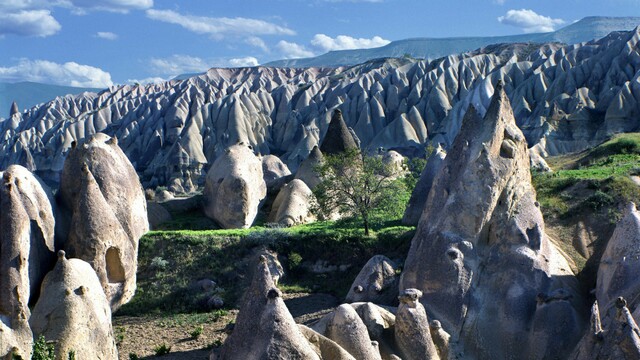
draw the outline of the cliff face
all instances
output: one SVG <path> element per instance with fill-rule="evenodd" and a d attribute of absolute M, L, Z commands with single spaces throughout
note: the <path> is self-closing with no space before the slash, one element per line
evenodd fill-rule
<path fill-rule="evenodd" d="M 402 59 L 381 59 L 348 68 L 279 69 L 269 68 L 212 69 L 200 76 L 154 85 L 113 87 L 101 93 L 59 98 L 0 122 L 0 169 L 17 162 L 35 171 L 50 182 L 56 182 L 71 143 L 100 132 L 115 136 L 147 186 L 193 183 L 202 184 L 207 169 L 226 148 L 239 142 L 250 144 L 257 153 L 278 155 L 293 171 L 326 134 L 333 110 L 340 109 L 347 127 L 352 128 L 364 149 L 393 148 L 409 153 L 420 150 L 427 142 L 451 144 L 460 129 L 462 117 L 472 103 L 483 116 L 498 81 L 503 80 L 505 91 L 513 106 L 516 123 L 522 130 L 530 147 L 543 140 L 542 152 L 554 154 L 583 149 L 601 141 L 616 132 L 633 131 L 638 127 L 640 84 L 637 74 L 640 67 L 637 45 L 640 35 L 637 31 L 617 32 L 597 41 L 570 46 L 521 44 L 493 45 L 471 52 L 439 59 L 431 62 Z"/>

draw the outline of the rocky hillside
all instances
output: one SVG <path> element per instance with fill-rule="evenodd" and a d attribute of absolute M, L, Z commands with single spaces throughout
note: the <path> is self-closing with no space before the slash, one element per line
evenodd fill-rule
<path fill-rule="evenodd" d="M 530 146 L 537 145 L 534 151 L 544 154 L 556 154 L 583 149 L 603 141 L 613 133 L 633 131 L 638 127 L 640 84 L 638 78 L 640 28 L 630 32 L 615 32 L 597 41 L 569 46 L 520 44 L 495 45 L 429 62 L 404 59 L 378 60 L 347 68 L 280 69 L 270 68 L 211 69 L 205 75 L 153 85 L 113 87 L 101 93 L 61 98 L 14 115 L 1 122 L 0 169 L 12 163 L 22 164 L 51 183 L 57 182 L 65 156 L 74 142 L 100 131 L 118 138 L 119 145 L 132 162 L 146 187 L 165 185 L 189 192 L 194 189 L 184 184 L 202 184 L 205 172 L 224 149 L 238 142 L 249 143 L 257 153 L 278 155 L 293 171 L 325 135 L 333 110 L 340 109 L 348 126 L 352 128 L 365 149 L 392 148 L 408 154 L 421 154 L 427 143 L 451 144 L 459 130 L 463 114 L 472 103 L 483 116 L 498 81 L 502 80 L 516 119 Z"/>

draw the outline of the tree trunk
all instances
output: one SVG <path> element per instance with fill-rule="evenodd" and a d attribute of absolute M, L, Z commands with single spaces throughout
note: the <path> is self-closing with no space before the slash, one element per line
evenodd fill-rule
<path fill-rule="evenodd" d="M 369 236 L 370 232 L 369 231 L 369 224 L 368 217 L 364 216 L 363 216 L 364 228 L 364 234 L 365 236 Z"/>

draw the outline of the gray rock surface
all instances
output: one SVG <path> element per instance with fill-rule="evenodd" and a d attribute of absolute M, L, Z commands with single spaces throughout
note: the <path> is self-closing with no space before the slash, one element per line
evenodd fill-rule
<path fill-rule="evenodd" d="M 440 360 L 440 356 L 431 336 L 430 325 L 423 305 L 418 301 L 422 296 L 422 291 L 415 289 L 406 289 L 399 295 L 400 303 L 396 314 L 395 331 L 395 340 L 403 359 L 409 360 L 430 359 Z"/>
<path fill-rule="evenodd" d="M 378 347 L 378 343 L 371 340 L 368 333 L 367 328 L 352 306 L 346 304 L 342 304 L 332 313 L 326 328 L 325 336 L 333 340 L 357 359 L 363 359 L 380 360 L 381 356 Z"/>
<path fill-rule="evenodd" d="M 236 228 L 247 228 L 252 225 L 263 200 L 266 196 L 267 191 L 266 184 L 263 178 L 262 163 L 248 146 L 243 144 L 237 144 L 228 148 L 222 156 L 217 159 L 207 174 L 204 192 L 205 202 L 205 214 L 218 223 L 221 227 L 229 229 Z"/>
<path fill-rule="evenodd" d="M 346 297 L 346 301 L 350 303 L 357 302 L 372 302 L 376 304 L 391 305 L 395 301 L 398 294 L 398 288 L 399 276 L 397 273 L 398 268 L 390 259 L 383 255 L 376 255 L 369 260 L 364 266 L 354 281 Z"/>
<path fill-rule="evenodd" d="M 601 258 L 597 276 L 596 298 L 601 309 L 607 309 L 613 306 L 618 297 L 624 297 L 629 302 L 628 306 L 633 312 L 640 304 L 639 293 L 640 295 L 640 280 L 637 276 L 640 272 L 640 214 L 633 203 L 628 203 L 622 218 L 618 223 Z"/>
<path fill-rule="evenodd" d="M 416 226 L 419 222 L 421 216 L 424 211 L 424 208 L 435 177 L 440 170 L 446 156 L 446 153 L 439 144 L 437 146 L 427 160 L 427 162 L 413 191 L 402 219 L 402 224 Z"/>
<path fill-rule="evenodd" d="M 290 176 L 291 172 L 287 166 L 277 156 L 273 155 L 267 155 L 262 157 L 263 176 L 269 193 L 276 192 L 286 183 Z"/>
<path fill-rule="evenodd" d="M 29 359 L 31 355 L 32 333 L 28 323 L 30 312 L 28 305 L 31 293 L 30 258 L 31 241 L 38 239 L 31 234 L 32 226 L 30 218 L 22 198 L 23 194 L 16 183 L 18 179 L 11 177 L 6 174 L 0 187 L 0 294 L 0 356 L 4 358 L 10 358 L 13 353 Z"/>
<path fill-rule="evenodd" d="M 312 222 L 316 219 L 311 212 L 310 205 L 313 194 L 309 188 L 302 180 L 294 179 L 281 188 L 272 205 L 271 211 L 268 217 L 268 222 L 275 223 L 286 226 L 292 226 Z"/>
<path fill-rule="evenodd" d="M 158 203 L 153 201 L 147 202 L 147 212 L 150 230 L 154 230 L 158 228 L 158 226 L 166 222 L 171 220 L 172 218 L 171 214 L 167 211 L 165 207 Z"/>
<path fill-rule="evenodd" d="M 56 210 L 54 198 L 50 190 L 40 179 L 25 168 L 18 165 L 11 165 L 4 172 L 0 172 L 0 176 L 5 185 L 10 184 L 17 197 L 13 198 L 6 193 L 0 195 L 7 195 L 8 199 L 16 199 L 19 203 L 14 206 L 20 206 L 22 210 L 15 209 L 13 214 L 6 215 L 17 219 L 24 210 L 29 222 L 26 227 L 18 230 L 21 236 L 26 236 L 29 240 L 30 246 L 28 252 L 28 264 L 30 295 L 27 299 L 30 303 L 34 303 L 39 292 L 40 283 L 53 266 L 55 261 L 55 245 Z M 13 236 L 3 232 L 3 236 Z M 10 207 L 3 207 L 0 212 Z"/>
<path fill-rule="evenodd" d="M 266 258 L 262 258 L 253 276 L 252 282 L 244 296 L 233 332 L 228 337 L 218 355 L 214 355 L 213 359 L 223 360 L 228 359 L 320 359 L 298 326 L 297 326 L 282 299 L 280 291 L 276 288 L 269 271 Z"/>
<path fill-rule="evenodd" d="M 97 134 L 86 142 L 75 147 L 67 157 L 61 179 L 61 201 L 70 217 L 68 236 L 64 248 L 69 255 L 89 262 L 94 268 L 114 311 L 132 298 L 136 288 L 137 254 L 139 238 L 149 229 L 145 196 L 134 168 L 117 145 L 117 140 L 102 134 Z"/>
<path fill-rule="evenodd" d="M 473 108 L 467 113 L 461 130 L 436 177 L 408 255 L 401 280 L 401 289 L 417 288 L 425 294 L 421 300 L 428 313 L 441 322 L 443 328 L 457 344 L 457 351 L 478 358 L 508 358 L 510 354 L 535 353 L 542 357 L 567 356 L 583 331 L 579 313 L 581 306 L 577 282 L 566 259 L 555 247 L 544 232 L 544 222 L 536 201 L 529 168 L 529 157 L 525 138 L 516 125 L 510 103 L 502 87 L 498 86 L 484 118 L 480 118 Z M 555 318 L 565 321 L 562 335 L 554 332 L 555 323 L 543 319 Z"/>
<path fill-rule="evenodd" d="M 90 264 L 79 259 L 66 259 L 64 251 L 60 251 L 58 261 L 53 271 L 48 274 L 42 284 L 41 296 L 34 309 L 29 321 L 35 336 L 43 336 L 49 341 L 55 341 L 56 359 L 67 359 L 70 352 L 75 352 L 75 359 L 118 359 L 118 353 L 112 331 L 110 303 L 104 293 L 99 279 Z"/>
<path fill-rule="evenodd" d="M 303 181 L 312 191 L 322 180 L 318 174 L 317 167 L 322 165 L 324 157 L 321 152 L 318 146 L 314 146 L 306 159 L 302 161 L 295 175 L 295 179 L 299 179 Z"/>
<path fill-rule="evenodd" d="M 429 142 L 451 144 L 460 128 L 464 114 L 472 103 L 483 115 L 498 80 L 502 80 L 513 106 L 517 122 L 531 147 L 546 138 L 544 150 L 551 155 L 583 149 L 600 143 L 612 134 L 637 128 L 639 79 L 635 75 L 639 68 L 638 31 L 614 33 L 600 40 L 582 44 L 562 46 L 556 43 L 543 45 L 519 44 L 490 45 L 474 51 L 435 60 L 381 59 L 348 68 L 279 69 L 262 67 L 231 69 L 212 69 L 205 74 L 183 80 L 143 86 L 112 87 L 99 94 L 86 93 L 75 97 L 63 97 L 27 110 L 8 121 L 0 122 L 0 168 L 15 163 L 33 170 L 47 182 L 57 182 L 66 155 L 73 141 L 79 141 L 101 131 L 117 137 L 123 150 L 132 160 L 146 187 L 180 185 L 186 192 L 190 186 L 202 186 L 208 168 L 230 145 L 244 141 L 262 155 L 277 154 L 293 171 L 324 138 L 334 109 L 341 110 L 346 126 L 353 129 L 364 149 L 374 150 L 380 147 L 409 151 L 423 148 Z"/>
<path fill-rule="evenodd" d="M 314 350 L 319 355 L 321 359 L 344 360 L 354 360 L 356 359 L 336 343 L 330 339 L 303 325 L 299 325 L 300 330 Z"/>

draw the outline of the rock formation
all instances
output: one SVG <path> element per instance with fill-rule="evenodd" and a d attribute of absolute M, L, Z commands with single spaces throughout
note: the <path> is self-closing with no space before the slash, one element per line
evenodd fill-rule
<path fill-rule="evenodd" d="M 280 189 L 287 181 L 290 178 L 291 172 L 287 166 L 275 155 L 267 155 L 262 158 L 263 177 L 269 193 L 277 193 Z"/>
<path fill-rule="evenodd" d="M 90 264 L 78 259 L 66 259 L 64 251 L 59 251 L 58 262 L 53 270 L 48 274 L 42 284 L 41 297 L 34 309 L 29 321 L 35 336 L 43 335 L 47 340 L 56 342 L 56 359 L 67 359 L 70 353 L 74 353 L 76 359 L 118 359 L 118 355 L 111 325 L 111 313 L 110 304 L 103 291 L 101 283 Z"/>
<path fill-rule="evenodd" d="M 252 282 L 244 296 L 233 332 L 228 337 L 218 355 L 211 356 L 215 359 L 222 360 L 229 359 L 320 359 L 299 328 L 294 321 L 282 299 L 280 291 L 276 288 L 268 268 L 266 258 L 262 258 L 254 274 Z"/>
<path fill-rule="evenodd" d="M 633 311 L 640 305 L 640 298 L 636 298 L 640 291 L 640 280 L 637 276 L 640 272 L 640 214 L 633 203 L 629 203 L 622 218 L 618 223 L 601 258 L 597 276 L 596 298 L 601 309 L 609 309 L 619 296 L 627 299 L 629 308 Z"/>
<path fill-rule="evenodd" d="M 508 98 L 502 86 L 498 86 L 483 120 L 472 107 L 465 117 L 462 128 L 436 177 L 408 255 L 401 281 L 401 289 L 417 288 L 424 293 L 422 301 L 428 313 L 441 322 L 443 328 L 458 344 L 457 352 L 480 358 L 506 358 L 512 354 L 535 353 L 542 357 L 567 356 L 582 332 L 579 312 L 581 308 L 576 280 L 567 261 L 546 236 L 542 216 L 535 200 L 535 192 L 531 185 L 526 139 L 516 125 Z M 551 331 L 557 324 L 543 320 L 556 317 L 565 321 L 562 335 Z"/>
<path fill-rule="evenodd" d="M 28 240 L 27 263 L 29 278 L 29 295 L 25 299 L 33 304 L 39 292 L 39 286 L 46 273 L 53 267 L 55 259 L 55 204 L 53 196 L 47 186 L 43 184 L 41 180 L 23 167 L 18 165 L 11 165 L 5 171 L 0 173 L 7 191 L 0 193 L 0 197 L 6 197 L 6 201 L 17 201 L 17 203 L 5 206 L 0 209 L 0 213 L 6 212 L 7 230 L 2 232 L 1 237 L 25 236 Z M 6 231 L 16 225 L 17 234 L 10 234 Z M 9 186 L 14 193 L 15 197 L 9 193 Z M 19 219 L 25 215 L 26 219 Z"/>
<path fill-rule="evenodd" d="M 335 110 L 330 122 L 324 138 L 320 146 L 320 151 L 326 155 L 334 155 L 345 152 L 350 149 L 357 149 L 359 148 L 352 134 L 345 123 L 340 110 Z"/>
<path fill-rule="evenodd" d="M 243 144 L 237 144 L 227 149 L 224 155 L 217 159 L 207 174 L 204 192 L 205 200 L 205 214 L 224 228 L 247 228 L 252 225 L 262 201 L 266 196 L 267 188 L 263 178 L 262 163 L 248 146 Z"/>
<path fill-rule="evenodd" d="M 150 230 L 154 230 L 158 228 L 158 226 L 172 219 L 171 214 L 160 204 L 156 202 L 147 202 L 147 211 Z"/>
<path fill-rule="evenodd" d="M 434 180 L 441 168 L 446 156 L 446 153 L 439 144 L 438 145 L 427 160 L 426 166 L 421 173 L 420 177 L 412 193 L 403 217 L 402 222 L 403 224 L 416 226 L 419 222 L 421 216 Z"/>
<path fill-rule="evenodd" d="M 273 223 L 277 223 L 286 226 L 290 226 L 308 223 L 314 221 L 315 217 L 311 213 L 310 204 L 313 193 L 303 181 L 298 179 L 295 179 L 282 187 L 273 203 L 271 211 L 268 218 L 268 222 Z"/>
<path fill-rule="evenodd" d="M 363 359 L 380 360 L 381 358 L 377 342 L 371 340 L 369 336 L 367 328 L 352 306 L 344 304 L 338 307 L 332 314 L 327 326 L 326 332 L 326 336 L 338 344 L 357 359 Z"/>
<path fill-rule="evenodd" d="M 596 301 L 591 308 L 591 325 L 572 355 L 572 359 L 579 359 L 586 358 L 598 360 L 611 359 L 640 359 L 640 330 L 638 326 L 638 313 L 640 309 L 640 300 L 638 296 L 640 288 L 640 281 L 637 275 L 640 268 L 640 214 L 633 203 L 629 203 L 622 218 L 618 223 L 612 235 L 602 256 L 598 270 L 596 292 Z"/>
<path fill-rule="evenodd" d="M 401 154 L 421 149 L 429 142 L 451 144 L 460 128 L 463 116 L 471 103 L 484 113 L 497 82 L 501 79 L 512 102 L 517 123 L 532 146 L 545 139 L 544 150 L 550 155 L 583 149 L 601 143 L 613 133 L 637 129 L 639 79 L 635 75 L 640 68 L 637 51 L 638 31 L 613 33 L 602 39 L 584 44 L 562 46 L 556 43 L 539 45 L 525 44 L 492 45 L 473 51 L 435 60 L 381 59 L 348 68 L 283 69 L 262 67 L 231 69 L 211 69 L 207 73 L 186 79 L 159 84 L 113 87 L 99 94 L 86 93 L 75 97 L 62 97 L 27 110 L 14 120 L 0 122 L 0 168 L 16 163 L 36 171 L 47 182 L 58 182 L 65 155 L 73 143 L 101 131 L 117 137 L 124 152 L 132 159 L 145 187 L 202 185 L 206 169 L 233 144 L 244 141 L 261 154 L 277 154 L 293 171 L 321 139 L 334 110 L 340 109 L 346 126 L 353 130 L 361 142 L 361 149 L 375 150 L 379 147 L 398 149 Z"/>
<path fill-rule="evenodd" d="M 429 322 L 423 305 L 419 302 L 422 292 L 416 289 L 407 289 L 399 296 L 400 302 L 396 315 L 395 330 L 395 339 L 403 359 L 409 360 L 430 359 L 440 359 L 437 348 L 432 339 Z"/>
<path fill-rule="evenodd" d="M 318 146 L 314 146 L 307 158 L 303 160 L 295 175 L 295 179 L 299 179 L 303 181 L 312 190 L 322 181 L 317 171 L 317 167 L 323 163 L 323 156 Z"/>
<path fill-rule="evenodd" d="M 69 255 L 89 262 L 94 268 L 114 311 L 122 305 L 130 300 L 134 293 L 136 286 L 137 252 L 139 239 L 148 229 L 146 202 L 143 191 L 134 168 L 117 145 L 117 140 L 102 134 L 97 134 L 82 144 L 77 146 L 68 154 L 62 174 L 60 193 L 62 202 L 71 217 L 67 241 L 64 248 Z"/>
<path fill-rule="evenodd" d="M 393 262 L 385 256 L 381 255 L 376 255 L 369 260 L 362 269 L 354 281 L 346 297 L 346 301 L 350 303 L 357 302 L 372 302 L 376 304 L 391 305 L 396 299 L 398 292 L 399 275 L 397 273 L 397 268 Z"/>
<path fill-rule="evenodd" d="M 0 294 L 0 356 L 4 358 L 11 358 L 12 353 L 25 358 L 31 358 L 32 333 L 28 323 L 30 312 L 28 305 L 30 297 L 33 277 L 30 272 L 30 249 L 33 241 L 45 242 L 41 232 L 39 237 L 31 230 L 38 230 L 38 226 L 33 226 L 28 211 L 30 200 L 24 196 L 24 186 L 34 185 L 28 182 L 23 184 L 20 178 L 14 178 L 9 171 L 3 175 L 3 183 L 0 189 Z M 40 247 L 35 242 L 33 247 Z"/>

